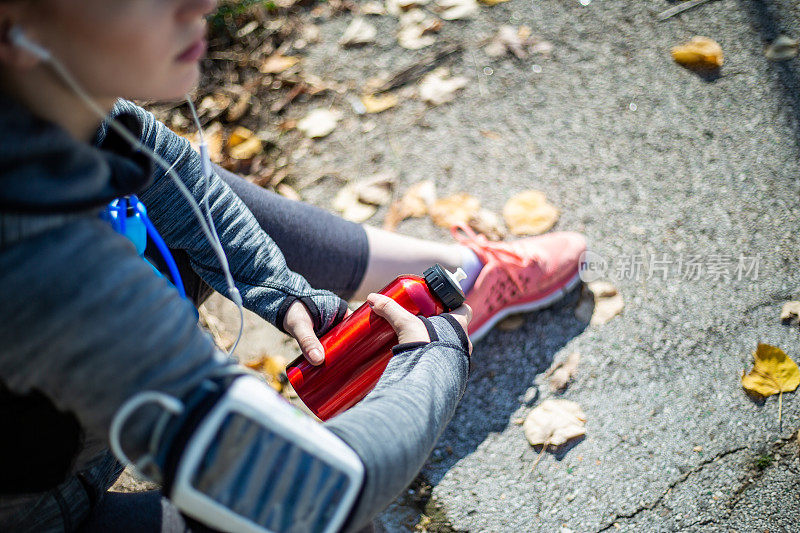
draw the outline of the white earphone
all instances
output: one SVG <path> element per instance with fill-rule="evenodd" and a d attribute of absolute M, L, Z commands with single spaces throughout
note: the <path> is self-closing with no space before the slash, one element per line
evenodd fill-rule
<path fill-rule="evenodd" d="M 19 26 L 12 26 L 8 32 L 8 36 L 12 44 L 17 47 L 25 50 L 31 53 L 43 61 L 50 61 L 53 57 L 47 49 L 29 39 Z"/>
<path fill-rule="evenodd" d="M 170 165 L 151 149 L 143 144 L 116 120 L 108 117 L 106 112 L 98 106 L 58 59 L 51 54 L 49 50 L 28 38 L 20 27 L 12 26 L 8 32 L 8 38 L 13 45 L 29 52 L 51 66 L 56 73 L 81 100 L 111 128 L 135 149 L 144 153 L 165 171 L 190 205 L 206 238 L 217 256 L 226 279 L 229 297 L 237 306 L 240 316 L 240 326 L 237 339 L 229 351 L 229 355 L 233 353 L 241 338 L 243 331 L 243 304 L 241 295 L 234 283 L 226 256 L 213 222 L 208 201 L 209 179 L 213 172 L 202 128 L 191 100 L 186 98 L 199 132 L 201 163 L 205 186 L 203 202 L 206 209 L 205 215 L 181 179 L 173 169 L 174 165 Z"/>

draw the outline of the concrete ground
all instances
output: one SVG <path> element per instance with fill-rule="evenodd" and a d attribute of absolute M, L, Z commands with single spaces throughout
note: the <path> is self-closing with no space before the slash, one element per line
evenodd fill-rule
<path fill-rule="evenodd" d="M 385 530 L 476 531 L 796 531 L 800 529 L 800 461 L 796 436 L 800 421 L 800 401 L 796 393 L 783 396 L 782 428 L 777 423 L 777 396 L 755 403 L 744 394 L 739 381 L 758 342 L 775 344 L 800 361 L 800 330 L 779 323 L 782 302 L 800 297 L 798 140 L 800 136 L 800 59 L 771 64 L 763 55 L 763 47 L 780 33 L 800 38 L 800 8 L 795 1 L 715 0 L 662 23 L 654 15 L 674 4 L 664 1 L 594 0 L 585 6 L 576 0 L 512 0 L 481 11 L 477 19 L 444 24 L 439 43 L 460 43 L 466 48 L 449 63 L 453 71 L 472 80 L 454 102 L 432 109 L 413 99 L 379 115 L 356 116 L 341 97 L 326 102 L 346 112 L 340 127 L 294 164 L 309 179 L 331 172 L 355 179 L 386 169 L 398 171 L 403 189 L 421 179 L 434 179 L 441 194 L 468 191 L 497 213 L 512 194 L 527 189 L 541 189 L 563 213 L 555 229 L 584 231 L 592 249 L 607 261 L 606 277 L 618 286 L 626 302 L 624 313 L 604 326 L 591 326 L 575 318 L 576 293 L 551 309 L 528 315 L 520 330 L 491 333 L 475 347 L 473 372 L 463 401 L 416 484 L 378 519 Z M 586 437 L 559 456 L 547 453 L 533 471 L 536 454 L 515 422 L 542 400 L 553 396 L 541 373 L 573 350 L 583 354 L 576 379 L 560 397 L 579 402 L 587 416 Z M 427 53 L 402 50 L 394 42 L 395 23 L 388 17 L 372 19 L 380 28 L 377 45 L 346 51 L 334 44 L 350 20 L 350 15 L 320 22 L 323 41 L 309 48 L 304 70 L 357 87 L 381 70 L 392 73 Z M 554 45 L 551 58 L 489 58 L 478 44 L 503 24 L 524 25 Z M 669 48 L 696 35 L 712 36 L 725 50 L 725 64 L 717 75 L 700 76 L 671 62 Z M 445 241 L 449 237 L 425 219 L 403 222 L 398 231 Z M 339 181 L 324 178 L 301 194 L 309 201 L 326 206 Z M 381 224 L 383 210 L 370 223 Z"/>

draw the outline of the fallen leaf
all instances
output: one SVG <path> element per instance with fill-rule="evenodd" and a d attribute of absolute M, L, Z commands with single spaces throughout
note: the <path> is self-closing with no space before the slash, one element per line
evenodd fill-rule
<path fill-rule="evenodd" d="M 547 41 L 539 41 L 532 44 L 529 48 L 530 52 L 534 54 L 540 54 L 546 57 L 550 56 L 554 48 L 554 46 L 551 42 Z"/>
<path fill-rule="evenodd" d="M 794 391 L 800 384 L 800 367 L 782 350 L 774 346 L 760 343 L 754 353 L 754 365 L 750 373 L 742 375 L 742 384 L 746 391 L 765 397 L 784 392 Z"/>
<path fill-rule="evenodd" d="M 563 390 L 577 371 L 580 360 L 580 354 L 577 352 L 571 352 L 565 360 L 553 366 L 548 372 L 550 386 L 553 391 L 558 391 Z"/>
<path fill-rule="evenodd" d="M 440 105 L 454 99 L 456 92 L 467 85 L 468 79 L 460 76 L 454 77 L 449 77 L 449 70 L 445 67 L 439 67 L 422 78 L 419 85 L 419 93 L 422 100 L 433 105 Z"/>
<path fill-rule="evenodd" d="M 486 53 L 491 57 L 499 57 L 511 52 L 519 59 L 524 59 L 528 54 L 525 48 L 530 37 L 530 29 L 524 26 L 518 29 L 509 25 L 502 25 L 493 39 L 485 48 Z"/>
<path fill-rule="evenodd" d="M 459 193 L 452 196 L 438 200 L 430 207 L 429 211 L 433 222 L 437 225 L 448 229 L 455 225 L 462 224 L 468 224 L 470 218 L 477 214 L 480 209 L 480 203 L 478 199 L 466 193 Z"/>
<path fill-rule="evenodd" d="M 344 187 L 338 192 L 333 201 L 333 207 L 342 213 L 342 217 L 353 222 L 360 223 L 365 221 L 375 214 L 378 209 L 374 206 L 360 202 L 357 191 L 352 187 Z"/>
<path fill-rule="evenodd" d="M 361 14 L 370 15 L 382 15 L 386 14 L 386 10 L 381 2 L 375 1 L 368 1 L 360 4 L 359 10 Z"/>
<path fill-rule="evenodd" d="M 253 136 L 253 132 L 247 128 L 239 126 L 235 128 L 231 133 L 228 139 L 227 146 L 228 148 L 232 148 L 244 142 Z"/>
<path fill-rule="evenodd" d="M 335 128 L 339 119 L 341 118 L 341 113 L 337 110 L 332 110 L 321 108 L 317 108 L 308 113 L 309 114 L 298 122 L 296 127 L 305 134 L 308 138 L 320 138 L 329 135 Z"/>
<path fill-rule="evenodd" d="M 202 117 L 206 117 L 206 120 L 212 120 L 217 117 L 231 105 L 232 101 L 231 97 L 224 93 L 217 93 L 205 97 L 201 100 L 197 107 L 198 116 Z"/>
<path fill-rule="evenodd" d="M 348 26 L 339 41 L 339 44 L 344 47 L 359 46 L 374 42 L 377 33 L 377 29 L 363 17 L 355 17 Z"/>
<path fill-rule="evenodd" d="M 674 60 L 678 63 L 687 68 L 701 70 L 715 69 L 721 67 L 724 61 L 722 47 L 715 41 L 707 37 L 699 36 L 695 36 L 690 41 L 672 48 L 671 53 Z"/>
<path fill-rule="evenodd" d="M 278 392 L 282 392 L 286 379 L 284 373 L 285 363 L 275 358 L 264 355 L 261 359 L 254 361 L 245 363 L 245 366 L 262 374 L 270 385 Z"/>
<path fill-rule="evenodd" d="M 493 6 L 498 4 L 501 3 L 509 1 L 510 0 L 478 0 L 483 4 L 489 6 Z"/>
<path fill-rule="evenodd" d="M 208 150 L 210 160 L 213 162 L 219 164 L 224 160 L 223 150 L 224 141 L 223 143 L 224 131 L 222 125 L 218 122 L 214 122 L 207 128 L 205 130 L 204 134 Z"/>
<path fill-rule="evenodd" d="M 799 41 L 784 35 L 779 35 L 765 50 L 765 55 L 769 60 L 776 61 L 784 61 L 797 56 Z"/>
<path fill-rule="evenodd" d="M 430 0 L 386 0 L 386 10 L 391 16 L 400 17 L 405 12 L 409 11 L 416 7 L 428 4 Z"/>
<path fill-rule="evenodd" d="M 523 427 L 525 435 L 530 444 L 534 446 L 540 445 L 544 447 L 549 445 L 559 446 L 575 438 L 585 435 L 585 428 L 586 416 L 576 402 L 563 399 L 548 399 L 532 410 L 526 418 Z"/>
<path fill-rule="evenodd" d="M 507 317 L 502 320 L 497 324 L 497 328 L 502 331 L 513 331 L 519 329 L 525 322 L 525 316 L 521 314 L 515 314 Z"/>
<path fill-rule="evenodd" d="M 384 221 L 383 228 L 390 231 L 395 229 L 398 223 L 407 218 L 425 216 L 436 200 L 436 193 L 434 181 L 426 180 L 411 186 L 403 197 L 399 200 L 391 205 Z"/>
<path fill-rule="evenodd" d="M 276 188 L 276 192 L 282 196 L 297 201 L 301 201 L 302 199 L 299 193 L 295 189 L 288 185 L 284 183 L 279 183 Z"/>
<path fill-rule="evenodd" d="M 302 25 L 300 32 L 301 38 L 307 43 L 315 43 L 321 41 L 321 32 L 319 26 L 311 23 L 307 23 Z"/>
<path fill-rule="evenodd" d="M 300 58 L 292 56 L 283 56 L 280 52 L 267 57 L 259 67 L 259 72 L 266 74 L 276 74 L 285 71 L 299 62 Z"/>
<path fill-rule="evenodd" d="M 243 127 L 238 127 L 230 134 L 227 144 L 227 152 L 230 157 L 237 160 L 246 160 L 254 157 L 263 151 L 263 142 L 249 130 Z"/>
<path fill-rule="evenodd" d="M 396 182 L 396 178 L 393 175 L 385 173 L 381 173 L 355 183 L 351 185 L 356 192 L 359 201 L 368 204 L 379 206 L 385 205 L 389 203 L 391 199 L 391 194 Z"/>
<path fill-rule="evenodd" d="M 507 231 L 500 217 L 493 212 L 482 207 L 479 211 L 471 215 L 467 223 L 470 227 L 474 229 L 477 233 L 485 235 L 489 240 L 498 241 L 502 240 L 506 237 Z"/>
<path fill-rule="evenodd" d="M 397 36 L 398 42 L 403 48 L 414 50 L 423 48 L 431 45 L 435 43 L 435 37 L 429 34 L 440 30 L 442 22 L 437 19 L 429 17 L 422 11 L 418 9 L 412 9 L 412 10 L 400 16 L 399 25 Z"/>
<path fill-rule="evenodd" d="M 609 321 L 615 316 L 621 313 L 624 308 L 624 300 L 618 290 L 614 285 L 607 281 L 597 280 L 584 285 L 579 302 L 574 313 L 577 319 L 583 322 L 588 322 L 592 325 L 603 325 Z"/>
<path fill-rule="evenodd" d="M 516 235 L 537 235 L 545 232 L 552 228 L 559 216 L 559 210 L 547 202 L 544 194 L 538 191 L 530 190 L 518 194 L 507 201 L 503 209 L 503 217 L 511 232 Z"/>
<path fill-rule="evenodd" d="M 398 101 L 399 101 L 396 95 L 392 93 L 387 93 L 380 95 L 365 95 L 361 97 L 361 103 L 363 104 L 365 113 L 378 113 L 397 105 Z"/>
<path fill-rule="evenodd" d="M 255 136 L 248 139 L 242 143 L 228 150 L 230 157 L 237 160 L 245 160 L 250 159 L 263 152 L 263 144 L 261 140 Z"/>
<path fill-rule="evenodd" d="M 800 384 L 800 368 L 784 351 L 777 347 L 767 344 L 759 343 L 753 355 L 754 359 L 754 366 L 748 375 L 743 372 L 741 380 L 743 388 L 749 393 L 762 397 L 779 394 L 778 421 L 780 428 L 782 416 L 782 392 L 793 392 Z"/>
<path fill-rule="evenodd" d="M 440 11 L 441 18 L 445 20 L 455 20 L 472 18 L 478 11 L 479 7 L 476 0 L 438 0 L 437 4 L 437 11 Z"/>
<path fill-rule="evenodd" d="M 252 95 L 249 91 L 242 91 L 238 96 L 235 103 L 232 106 L 228 107 L 225 119 L 229 122 L 236 122 L 246 113 L 250 106 Z"/>
<path fill-rule="evenodd" d="M 783 323 L 789 325 L 800 325 L 800 301 L 791 301 L 784 304 L 782 308 L 780 318 Z"/>
<path fill-rule="evenodd" d="M 293 119 L 287 119 L 278 124 L 278 130 L 282 132 L 286 132 L 296 128 L 298 121 Z"/>

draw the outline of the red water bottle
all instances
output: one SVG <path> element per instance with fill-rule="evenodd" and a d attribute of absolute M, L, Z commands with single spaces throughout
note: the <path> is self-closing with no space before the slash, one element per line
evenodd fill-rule
<path fill-rule="evenodd" d="M 321 419 L 326 420 L 342 412 L 358 402 L 375 386 L 392 356 L 391 348 L 398 344 L 397 335 L 389 323 L 374 313 L 366 302 L 320 339 L 325 352 L 325 362 L 318 366 L 311 365 L 302 355 L 289 364 L 286 371 L 289 381 L 305 405 Z M 465 277 L 462 270 L 453 275 L 438 264 L 424 271 L 423 276 L 405 275 L 398 277 L 379 292 L 392 299 L 414 315 L 433 316 L 456 308 L 463 304 L 465 296 L 457 281 Z"/>

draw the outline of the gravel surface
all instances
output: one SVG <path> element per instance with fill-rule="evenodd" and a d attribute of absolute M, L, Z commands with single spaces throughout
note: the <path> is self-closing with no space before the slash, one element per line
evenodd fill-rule
<path fill-rule="evenodd" d="M 794 393 L 784 396 L 782 429 L 777 425 L 777 396 L 757 404 L 744 395 L 739 380 L 758 341 L 776 344 L 800 360 L 799 330 L 779 324 L 781 303 L 800 297 L 798 143 L 800 107 L 797 60 L 772 64 L 763 57 L 763 47 L 780 32 L 800 38 L 800 7 L 792 2 L 716 0 L 659 24 L 654 15 L 673 4 L 663 1 L 595 0 L 585 7 L 576 0 L 513 0 L 481 11 L 478 19 L 445 24 L 439 42 L 462 43 L 466 50 L 450 62 L 451 70 L 472 80 L 455 101 L 433 109 L 413 99 L 379 115 L 357 116 L 341 96 L 325 102 L 346 112 L 339 128 L 294 163 L 310 180 L 335 170 L 341 178 L 357 179 L 382 170 L 398 171 L 403 189 L 424 178 L 435 179 L 440 195 L 467 190 L 496 212 L 513 193 L 532 188 L 540 190 L 563 212 L 556 229 L 581 230 L 608 265 L 607 277 L 619 287 L 627 303 L 623 315 L 602 326 L 590 326 L 574 318 L 575 293 L 554 308 L 526 316 L 525 324 L 515 332 L 492 332 L 474 349 L 475 368 L 462 404 L 422 474 L 430 483 L 437 520 L 419 527 L 445 531 L 556 531 L 797 530 L 800 514 L 798 449 L 793 437 L 800 423 L 800 403 Z M 551 394 L 540 374 L 572 350 L 582 353 L 579 374 L 562 397 L 579 402 L 588 416 L 586 438 L 559 455 L 547 454 L 532 472 L 536 454 L 514 421 Z M 323 41 L 308 48 L 305 71 L 358 88 L 381 71 L 392 73 L 427 53 L 402 50 L 394 42 L 395 23 L 388 16 L 372 19 L 380 28 L 377 45 L 346 51 L 334 44 L 352 17 L 347 15 L 320 22 Z M 554 45 L 552 57 L 490 59 L 478 44 L 505 23 L 525 26 Z M 718 74 L 700 76 L 671 62 L 669 48 L 696 35 L 714 37 L 725 49 L 725 65 Z M 379 518 L 384 530 L 401 532 L 420 520 L 420 510 L 403 498 Z M 326 206 L 341 180 L 323 179 L 302 193 L 307 200 Z M 424 220 L 403 222 L 399 231 L 446 241 L 446 233 Z M 677 272 L 677 259 L 694 256 L 701 269 L 697 280 Z M 648 275 L 654 259 L 672 260 L 667 275 Z M 735 271 L 740 260 L 759 256 L 757 273 Z M 644 263 L 639 273 L 624 268 L 637 258 Z M 383 210 L 370 223 L 381 224 Z"/>

